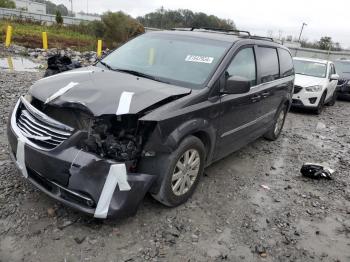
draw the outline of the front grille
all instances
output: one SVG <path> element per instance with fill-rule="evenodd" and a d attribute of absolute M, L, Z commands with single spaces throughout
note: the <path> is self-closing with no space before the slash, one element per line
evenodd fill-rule
<path fill-rule="evenodd" d="M 294 105 L 298 105 L 302 106 L 303 104 L 300 100 L 296 99 L 292 99 L 292 104 Z"/>
<path fill-rule="evenodd" d="M 17 115 L 16 123 L 18 127 L 24 136 L 29 140 L 40 147 L 46 149 L 53 149 L 69 138 L 73 134 L 73 129 L 63 124 L 57 122 L 57 121 L 46 116 L 42 112 L 34 111 L 38 109 L 36 109 L 26 101 L 22 100 L 22 106 L 20 110 Z"/>
<path fill-rule="evenodd" d="M 302 87 L 300 86 L 295 85 L 294 88 L 294 94 L 295 94 L 299 93 L 302 89 Z"/>

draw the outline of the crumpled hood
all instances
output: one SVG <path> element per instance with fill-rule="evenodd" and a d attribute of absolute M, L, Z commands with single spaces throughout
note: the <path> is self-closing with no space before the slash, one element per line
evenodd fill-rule
<path fill-rule="evenodd" d="M 34 83 L 29 92 L 32 96 L 44 102 L 51 98 L 50 105 L 85 108 L 95 116 L 100 116 L 106 114 L 115 114 L 122 108 L 121 112 L 125 113 L 134 114 L 144 110 L 153 105 L 166 99 L 176 96 L 186 95 L 191 93 L 191 89 L 181 87 L 154 81 L 149 79 L 134 76 L 129 74 L 111 71 L 92 66 L 70 71 L 44 78 Z M 52 98 L 63 90 L 67 91 L 53 99 Z"/>
<path fill-rule="evenodd" d="M 325 78 L 321 78 L 309 76 L 297 74 L 295 76 L 295 85 L 303 87 L 306 87 L 318 85 L 323 85 L 326 83 L 327 79 Z"/>

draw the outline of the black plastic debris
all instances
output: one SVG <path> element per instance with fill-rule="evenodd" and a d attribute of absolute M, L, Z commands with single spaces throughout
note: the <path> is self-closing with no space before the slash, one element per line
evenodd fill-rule
<path fill-rule="evenodd" d="M 81 66 L 80 62 L 74 61 L 73 61 L 67 56 L 63 56 L 59 54 L 57 54 L 48 58 L 48 67 L 44 75 L 44 77 L 45 77 L 57 74 L 66 71 L 81 67 Z"/>
<path fill-rule="evenodd" d="M 306 163 L 302 166 L 302 167 L 300 171 L 303 176 L 314 179 L 329 179 L 329 180 L 333 179 L 332 176 L 332 175 L 334 172 L 334 170 L 330 169 L 330 168 L 320 164 Z"/>

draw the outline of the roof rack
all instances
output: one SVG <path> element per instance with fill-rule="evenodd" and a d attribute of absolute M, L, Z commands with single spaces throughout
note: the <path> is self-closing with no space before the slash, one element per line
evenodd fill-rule
<path fill-rule="evenodd" d="M 203 27 L 194 27 L 190 28 L 174 28 L 170 30 L 183 31 L 187 31 L 202 30 L 206 30 L 210 32 L 217 32 L 230 34 L 239 35 L 239 36 L 251 39 L 261 40 L 265 40 L 273 42 L 277 42 L 271 37 L 265 37 L 261 36 L 251 35 L 249 31 L 238 30 L 232 29 L 223 29 L 219 28 Z M 246 35 L 241 35 L 242 33 Z"/>
<path fill-rule="evenodd" d="M 250 39 L 263 40 L 265 40 L 275 42 L 275 40 L 271 37 L 258 36 L 254 35 L 255 36 L 249 36 Z"/>
<path fill-rule="evenodd" d="M 202 30 L 215 31 L 227 33 L 234 33 L 239 34 L 243 33 L 247 35 L 247 36 L 251 36 L 250 32 L 248 31 L 239 30 L 231 29 L 212 28 L 210 27 L 192 27 L 190 31 L 198 30 Z"/>

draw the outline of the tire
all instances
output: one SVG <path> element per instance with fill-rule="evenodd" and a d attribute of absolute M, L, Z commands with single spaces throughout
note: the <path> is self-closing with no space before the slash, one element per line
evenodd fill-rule
<path fill-rule="evenodd" d="M 287 114 L 288 107 L 286 106 L 288 105 L 284 105 L 281 107 L 280 108 L 275 116 L 274 122 L 271 128 L 264 134 L 264 138 L 268 140 L 273 141 L 277 140 L 280 135 L 284 125 Z"/>
<path fill-rule="evenodd" d="M 337 98 L 337 91 L 335 90 L 330 101 L 326 104 L 329 106 L 334 106 L 336 102 Z"/>
<path fill-rule="evenodd" d="M 326 95 L 326 93 L 325 91 L 322 95 L 322 96 L 316 109 L 314 110 L 315 114 L 320 115 L 322 112 L 324 107 Z"/>
<path fill-rule="evenodd" d="M 204 171 L 206 150 L 201 140 L 193 136 L 188 136 L 181 142 L 176 150 L 167 157 L 165 162 L 163 158 L 158 164 L 159 168 L 161 168 L 164 175 L 158 193 L 152 195 L 156 200 L 169 207 L 174 207 L 184 203 L 191 197 Z M 181 164 L 186 162 L 186 153 L 189 160 L 192 158 L 200 164 L 193 163 L 193 169 L 189 166 L 182 165 L 184 169 L 180 169 Z M 182 184 L 184 184 L 182 191 Z M 173 180 L 177 177 L 177 180 Z"/>

